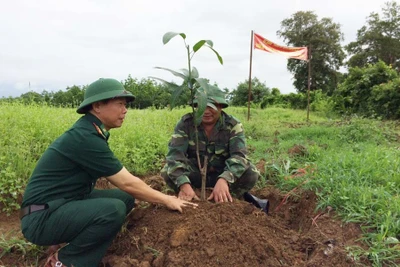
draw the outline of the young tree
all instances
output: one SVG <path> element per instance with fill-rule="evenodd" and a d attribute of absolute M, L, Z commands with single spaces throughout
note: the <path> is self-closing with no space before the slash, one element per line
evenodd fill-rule
<path fill-rule="evenodd" d="M 382 9 L 383 16 L 382 19 L 378 13 L 372 12 L 367 19 L 367 24 L 358 30 L 356 41 L 349 43 L 345 48 L 351 57 L 347 63 L 351 67 L 363 67 L 369 63 L 373 64 L 381 60 L 388 65 L 391 65 L 398 70 L 400 69 L 400 5 L 395 1 L 387 2 Z"/>
<path fill-rule="evenodd" d="M 340 24 L 333 22 L 331 18 L 323 18 L 319 21 L 316 14 L 311 11 L 299 11 L 292 15 L 291 18 L 286 19 L 281 22 L 281 28 L 277 33 L 278 37 L 283 37 L 287 45 L 298 47 L 308 46 L 311 51 L 311 85 L 310 90 L 315 90 L 320 89 L 324 92 L 330 94 L 334 91 L 338 83 L 339 69 L 342 66 L 345 55 L 341 47 L 340 42 L 344 39 L 340 28 Z M 287 68 L 294 76 L 294 80 L 293 84 L 297 91 L 305 93 L 308 87 L 308 65 L 307 61 L 288 59 Z"/>
<path fill-rule="evenodd" d="M 186 42 L 186 34 L 184 33 L 167 32 L 163 37 L 163 43 L 167 44 L 170 40 L 176 36 L 182 36 L 186 51 L 188 68 L 187 69 L 183 69 L 179 72 L 163 67 L 156 67 L 156 68 L 168 71 L 175 76 L 183 79 L 183 83 L 179 85 L 158 78 L 152 77 L 167 84 L 172 93 L 171 103 L 170 107 L 173 108 L 176 104 L 177 100 L 187 88 L 190 93 L 190 103 L 195 123 L 196 145 L 197 163 L 201 172 L 202 179 L 201 194 L 201 200 L 206 200 L 205 191 L 207 168 L 208 157 L 204 156 L 204 162 L 202 165 L 200 161 L 198 138 L 198 131 L 197 127 L 202 122 L 202 118 L 207 106 L 208 93 L 214 91 L 217 87 L 209 84 L 209 79 L 200 78 L 198 70 L 192 65 L 192 61 L 193 57 L 197 51 L 204 46 L 212 50 L 216 55 L 220 63 L 223 64 L 223 59 L 213 47 L 213 42 L 210 40 L 200 40 L 191 48 Z M 196 108 L 194 103 L 196 99 Z"/>

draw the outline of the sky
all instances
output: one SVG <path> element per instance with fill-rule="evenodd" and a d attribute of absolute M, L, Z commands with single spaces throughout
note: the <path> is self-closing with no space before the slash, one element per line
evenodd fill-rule
<path fill-rule="evenodd" d="M 345 39 L 343 45 L 356 40 L 357 31 L 366 24 L 366 18 L 373 12 L 381 13 L 382 8 L 387 0 L 290 0 L 282 1 L 260 0 L 153 0 L 34 0 L 0 0 L 0 97 L 16 97 L 31 90 L 40 93 L 44 90 L 56 92 L 74 85 L 82 86 L 87 85 L 99 78 L 112 78 L 122 81 L 131 76 L 140 80 L 155 77 L 180 83 L 182 80 L 165 71 L 154 68 L 161 67 L 177 70 L 188 67 L 185 45 L 182 38 L 175 37 L 164 46 L 161 39 L 166 32 L 182 32 L 187 35 L 186 43 L 192 47 L 197 41 L 205 39 L 213 41 L 215 50 L 222 56 L 225 64 L 221 65 L 212 51 L 204 47 L 195 54 L 191 64 L 197 68 L 201 77 L 217 83 L 220 88 L 234 89 L 249 77 L 251 30 L 280 45 L 286 45 L 276 33 L 280 28 L 280 23 L 298 11 L 314 11 L 319 19 L 327 17 L 340 24 Z M 285 57 L 253 49 L 252 78 L 256 77 L 268 87 L 277 88 L 284 94 L 294 92 L 292 76 L 287 70 Z"/>

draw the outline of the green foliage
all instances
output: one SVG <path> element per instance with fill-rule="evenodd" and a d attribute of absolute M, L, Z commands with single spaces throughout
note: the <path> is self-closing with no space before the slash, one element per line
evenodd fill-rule
<path fill-rule="evenodd" d="M 399 80 L 400 78 L 396 70 L 381 61 L 362 68 L 350 68 L 349 73 L 332 96 L 320 90 L 310 91 L 310 111 L 318 112 L 332 118 L 337 114 L 348 116 L 354 114 L 370 117 L 377 117 L 387 119 L 398 119 L 400 115 L 398 108 L 400 99 Z M 161 109 L 168 107 L 183 107 L 191 102 L 191 92 L 184 82 L 181 86 L 167 82 L 158 84 L 151 79 L 136 80 L 129 75 L 123 82 L 124 86 L 136 96 L 136 100 L 130 104 L 132 108 L 143 109 L 150 108 Z M 251 108 L 266 108 L 277 107 L 297 109 L 307 109 L 307 93 L 297 93 L 281 94 L 278 88 L 269 89 L 255 77 L 252 82 L 252 93 Z M 83 98 L 84 87 L 72 86 L 65 92 L 50 93 L 44 90 L 41 95 L 31 92 L 14 99 L 10 98 L 1 98 L 0 103 L 21 103 L 26 105 L 37 104 L 51 106 L 76 108 L 79 103 L 78 99 Z M 246 80 L 238 85 L 230 94 L 226 88 L 224 90 L 231 105 L 238 106 L 247 106 L 248 96 L 248 81 Z M 205 108 L 204 98 L 207 94 L 203 87 L 209 91 L 214 89 L 216 85 L 210 85 L 207 79 L 199 78 L 197 69 L 192 66 L 192 81 L 197 89 L 198 96 L 202 96 L 200 107 Z M 181 69 L 182 73 L 159 67 L 159 69 L 167 70 L 178 77 L 188 77 L 189 73 L 188 69 Z M 199 120 L 201 114 L 199 111 L 197 118 Z"/>
<path fill-rule="evenodd" d="M 269 108 L 274 106 L 277 107 L 281 107 L 293 109 L 303 109 L 303 110 L 307 108 L 308 98 L 308 94 L 298 93 L 296 94 L 292 93 L 284 95 L 280 94 L 278 89 L 275 88 L 275 92 L 272 94 L 264 97 L 260 105 L 260 109 Z M 310 91 L 310 110 L 314 112 L 319 112 L 329 117 L 335 117 L 334 104 L 330 97 L 328 96 L 320 90 Z"/>
<path fill-rule="evenodd" d="M 78 107 L 83 100 L 84 93 L 86 86 L 80 87 L 75 85 L 71 87 L 67 87 L 64 91 L 60 90 L 56 92 L 50 92 L 43 90 L 40 94 L 36 92 L 31 91 L 23 94 L 19 97 L 12 98 L 6 99 L 1 99 L 2 102 L 17 102 L 22 103 L 27 105 L 32 104 L 44 104 L 52 106 L 61 107 Z"/>
<path fill-rule="evenodd" d="M 286 102 L 288 106 L 286 107 L 290 108 L 288 107 L 295 109 L 305 109 L 307 106 L 307 95 L 302 93 L 297 94 L 293 93 L 289 93 L 289 94 L 282 96 L 282 102 L 284 103 Z"/>
<path fill-rule="evenodd" d="M 23 257 L 29 253 L 31 255 L 36 255 L 36 257 L 38 257 L 43 253 L 43 249 L 39 246 L 33 244 L 22 239 L 21 239 L 14 236 L 9 237 L 2 234 L 0 236 L 0 259 L 5 255 L 9 253 L 21 254 L 22 256 Z"/>
<path fill-rule="evenodd" d="M 332 147 L 327 155 L 331 158 L 322 157 L 318 168 L 319 180 L 327 186 L 320 187 L 321 207 L 331 206 L 339 212 L 344 220 L 349 222 L 362 223 L 365 234 L 363 239 L 371 247 L 366 251 L 360 251 L 357 253 L 367 255 L 376 266 L 381 266 L 384 262 L 388 263 L 392 260 L 400 257 L 399 251 L 392 247 L 399 244 L 400 226 L 400 211 L 399 188 L 400 182 L 398 174 L 400 167 L 398 158 L 399 152 L 386 147 L 379 146 L 364 139 L 364 142 L 349 145 L 343 144 L 339 147 Z M 340 152 L 339 149 L 345 149 L 346 153 Z M 390 244 L 389 239 L 395 243 Z"/>
<path fill-rule="evenodd" d="M 374 113 L 383 118 L 388 119 L 393 119 L 397 120 L 400 119 L 400 108 L 399 110 L 400 102 L 400 77 L 387 82 L 388 83 L 382 83 L 373 87 L 372 90 L 370 100 L 369 98 L 370 109 L 374 111 Z"/>
<path fill-rule="evenodd" d="M 400 69 L 400 6 L 396 1 L 386 2 L 382 10 L 382 18 L 377 12 L 372 12 L 367 19 L 367 24 L 359 29 L 357 35 L 357 40 L 348 44 L 345 48 L 351 56 L 348 62 L 349 67 L 363 67 L 369 64 L 374 64 L 381 60 L 385 62 L 386 64 L 391 65 L 396 69 Z"/>
<path fill-rule="evenodd" d="M 8 104 L 10 103 L 0 103 L 0 113 L 2 117 L 0 121 L 0 148 L 1 146 L 0 155 L 0 201 L 2 208 L 2 212 L 10 213 L 11 211 L 19 208 L 19 203 L 17 202 L 21 197 L 22 191 L 27 180 L 37 161 L 50 143 L 64 131 L 71 126 L 71 122 L 70 118 L 78 118 L 74 110 L 52 108 L 45 105 L 37 105 L 33 104 L 27 106 L 20 103 Z"/>
<path fill-rule="evenodd" d="M 139 82 L 137 79 L 133 79 L 130 74 L 127 79 L 123 82 L 125 89 L 131 92 L 136 97 L 134 101 L 130 104 L 130 107 L 141 109 L 145 109 L 150 107 L 161 108 L 167 107 L 169 104 L 168 100 L 171 96 L 171 92 L 167 90 L 164 86 L 156 83 L 150 79 L 141 79 Z M 182 101 L 179 105 L 183 105 Z M 186 95 L 186 102 L 188 97 Z"/>
<path fill-rule="evenodd" d="M 246 80 L 243 82 L 239 83 L 236 89 L 235 89 L 230 93 L 231 105 L 236 106 L 243 106 L 247 105 L 248 101 L 249 89 L 249 82 L 250 81 Z M 265 84 L 265 83 L 260 82 L 258 78 L 254 77 L 252 80 L 252 85 L 250 97 L 250 101 L 255 104 L 257 104 L 261 103 L 263 99 L 271 94 L 270 90 Z"/>
<path fill-rule="evenodd" d="M 210 85 L 208 80 L 203 78 L 199 78 L 199 71 L 194 67 L 192 67 L 192 60 L 194 55 L 203 47 L 207 47 L 213 51 L 222 65 L 223 63 L 223 59 L 213 47 L 213 42 L 210 40 L 200 40 L 191 48 L 186 42 L 186 34 L 184 33 L 167 32 L 163 37 L 163 45 L 167 44 L 171 39 L 177 36 L 181 36 L 184 43 L 187 55 L 187 61 L 188 67 L 187 69 L 183 69 L 179 72 L 163 67 L 156 67 L 156 68 L 168 71 L 177 77 L 183 79 L 183 83 L 180 85 L 166 81 L 162 79 L 154 77 L 153 78 L 161 81 L 166 85 L 171 92 L 172 98 L 171 96 L 170 107 L 171 109 L 175 107 L 177 101 L 183 92 L 189 90 L 190 94 L 190 102 L 195 119 L 197 125 L 201 123 L 201 119 L 206 108 L 207 102 L 207 95 L 217 86 Z M 193 103 L 196 98 L 197 107 L 195 109 Z"/>
<path fill-rule="evenodd" d="M 26 93 L 25 93 L 20 96 L 21 102 L 25 104 L 40 103 L 44 102 L 44 97 L 40 94 L 36 92 L 31 91 Z"/>
<path fill-rule="evenodd" d="M 25 182 L 21 177 L 17 177 L 15 172 L 13 168 L 12 162 L 7 162 L 5 156 L 1 156 L 0 159 L 0 202 L 2 207 L 2 212 L 9 214 L 13 210 L 19 209 L 18 199 L 23 192 L 22 186 Z"/>
<path fill-rule="evenodd" d="M 318 90 L 310 92 L 310 110 L 313 112 L 319 112 L 319 113 L 324 115 L 329 118 L 332 118 L 336 116 L 336 112 L 334 109 L 334 102 L 333 102 L 331 97 L 329 97 L 320 90 Z"/>
<path fill-rule="evenodd" d="M 311 11 L 299 11 L 292 15 L 291 18 L 286 19 L 281 22 L 281 28 L 277 33 L 278 37 L 283 37 L 287 45 L 298 47 L 311 47 L 311 85 L 310 90 L 315 90 L 320 89 L 325 93 L 330 94 L 335 90 L 336 86 L 340 80 L 340 74 L 337 72 L 342 65 L 345 56 L 340 43 L 343 39 L 343 35 L 341 31 L 340 24 L 333 22 L 331 18 L 323 18 L 319 20 L 317 15 Z M 297 91 L 305 93 L 308 87 L 308 65 L 307 61 L 293 59 L 289 59 L 287 65 L 288 70 L 294 75 L 294 80 L 293 84 Z"/>
<path fill-rule="evenodd" d="M 379 128 L 372 124 L 368 121 L 360 119 L 354 118 L 349 123 L 345 123 L 340 129 L 336 137 L 341 141 L 350 144 L 356 144 L 366 142 L 376 142 L 376 144 L 381 144 L 386 138 L 380 128 Z M 356 149 L 356 147 L 353 148 Z"/>
<path fill-rule="evenodd" d="M 128 121 L 123 125 L 123 129 L 118 129 L 112 130 L 112 136 L 109 143 L 117 158 L 121 160 L 127 169 L 136 175 L 140 176 L 158 173 L 163 166 L 168 147 L 167 145 L 175 124 L 183 114 L 187 113 L 189 109 L 175 109 L 172 111 L 168 109 L 158 110 L 149 109 L 143 110 L 130 110 L 128 113 Z M 154 114 L 160 114 L 157 116 Z"/>
<path fill-rule="evenodd" d="M 334 96 L 335 108 L 340 114 L 357 114 L 365 116 L 381 116 L 385 118 L 389 118 L 395 114 L 394 106 L 400 104 L 398 101 L 398 93 L 396 91 L 396 87 L 397 83 L 392 83 L 391 81 L 399 77 L 398 73 L 388 65 L 381 61 L 373 65 L 371 63 L 365 67 L 361 68 L 358 67 L 350 68 L 349 73 L 343 83 L 339 85 L 339 87 Z M 388 109 L 390 105 L 390 111 Z"/>
<path fill-rule="evenodd" d="M 358 247 L 349 248 L 349 253 L 356 258 L 367 256 L 375 266 L 392 266 L 395 261 L 400 259 L 399 247 L 400 231 L 400 177 L 399 144 L 396 137 L 399 127 L 389 122 L 385 123 L 373 120 L 354 118 L 349 120 L 300 125 L 292 129 L 285 127 L 273 126 L 280 131 L 268 139 L 276 138 L 277 142 L 271 142 L 264 146 L 272 148 L 270 153 L 263 156 L 267 161 L 265 176 L 265 180 L 269 180 L 277 186 L 286 191 L 299 187 L 316 191 L 320 199 L 318 208 L 323 209 L 330 206 L 347 222 L 362 223 L 364 232 L 363 240 L 368 244 L 369 248 L 365 250 Z M 300 144 L 308 150 L 304 155 L 294 157 L 288 153 L 291 147 Z M 300 177 L 293 176 L 299 168 L 307 170 L 315 170 Z M 258 142 L 257 149 L 266 149 L 261 147 L 266 142 Z"/>

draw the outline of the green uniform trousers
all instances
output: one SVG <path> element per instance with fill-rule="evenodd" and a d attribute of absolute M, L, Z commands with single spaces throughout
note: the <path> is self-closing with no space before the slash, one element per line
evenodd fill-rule
<path fill-rule="evenodd" d="M 31 242 L 38 245 L 46 246 L 64 243 L 68 244 L 58 252 L 59 259 L 65 266 L 84 267 L 97 267 L 125 220 L 126 216 L 134 206 L 135 199 L 128 194 L 118 189 L 100 190 L 96 190 L 79 200 L 67 200 L 63 199 L 52 201 L 48 203 L 49 208 L 45 210 L 32 213 L 22 218 L 22 231 L 25 237 Z"/>
<path fill-rule="evenodd" d="M 230 191 L 235 197 L 239 198 L 246 192 L 252 189 L 256 183 L 260 175 L 256 168 L 253 164 L 250 164 L 250 167 L 244 172 L 242 176 L 233 183 L 232 184 L 228 183 L 230 187 Z M 199 169 L 196 164 L 194 164 L 190 161 L 188 161 L 188 167 L 190 171 L 189 178 L 192 188 L 201 188 L 201 174 Z M 206 187 L 214 187 L 217 181 L 219 176 L 223 171 L 216 171 L 212 172 L 208 172 L 206 179 Z M 168 186 L 170 187 L 177 193 L 180 191 L 175 184 L 170 178 L 167 173 L 163 168 L 161 175 L 164 179 Z"/>

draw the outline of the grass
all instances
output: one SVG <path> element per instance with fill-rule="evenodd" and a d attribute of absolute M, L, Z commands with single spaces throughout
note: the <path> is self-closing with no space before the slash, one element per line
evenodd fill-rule
<path fill-rule="evenodd" d="M 11 253 L 11 254 L 20 255 L 19 259 L 21 264 L 24 263 L 25 266 L 38 266 L 39 257 L 43 254 L 43 248 L 26 241 L 23 239 L 16 237 L 11 233 L 5 234 L 0 234 L 0 259 L 5 255 Z M 33 264 L 31 258 L 35 258 L 34 263 Z M 25 257 L 29 255 L 29 260 Z"/>
<path fill-rule="evenodd" d="M 306 111 L 299 111 L 276 108 L 270 108 L 263 110 L 251 109 L 251 120 L 247 122 L 247 108 L 237 108 L 229 107 L 225 111 L 240 119 L 244 124 L 251 160 L 256 163 L 262 160 L 266 162 L 263 176 L 258 186 L 272 184 L 287 193 L 297 186 L 315 191 L 319 197 L 319 208 L 323 209 L 329 206 L 335 209 L 344 222 L 352 222 L 359 223 L 364 231 L 363 240 L 369 246 L 369 250 L 363 250 L 358 247 L 349 248 L 349 253 L 353 258 L 368 257 L 374 266 L 393 266 L 400 261 L 400 159 L 399 126 L 397 122 L 385 122 L 354 117 L 333 119 L 311 112 L 309 122 L 306 121 Z M 0 200 L 4 212 L 8 213 L 19 208 L 18 202 L 37 160 L 49 144 L 76 121 L 80 116 L 72 109 L 62 109 L 43 106 L 24 106 L 16 104 L 0 104 L 0 148 Z M 110 146 L 116 155 L 131 172 L 139 176 L 158 173 L 162 166 L 170 136 L 176 123 L 181 116 L 191 110 L 187 109 L 161 110 L 148 109 L 144 110 L 130 110 L 123 126 L 111 131 Z M 304 148 L 303 154 L 293 154 L 288 151 L 296 145 Z M 305 176 L 293 178 L 293 174 L 299 169 L 307 170 Z"/>

